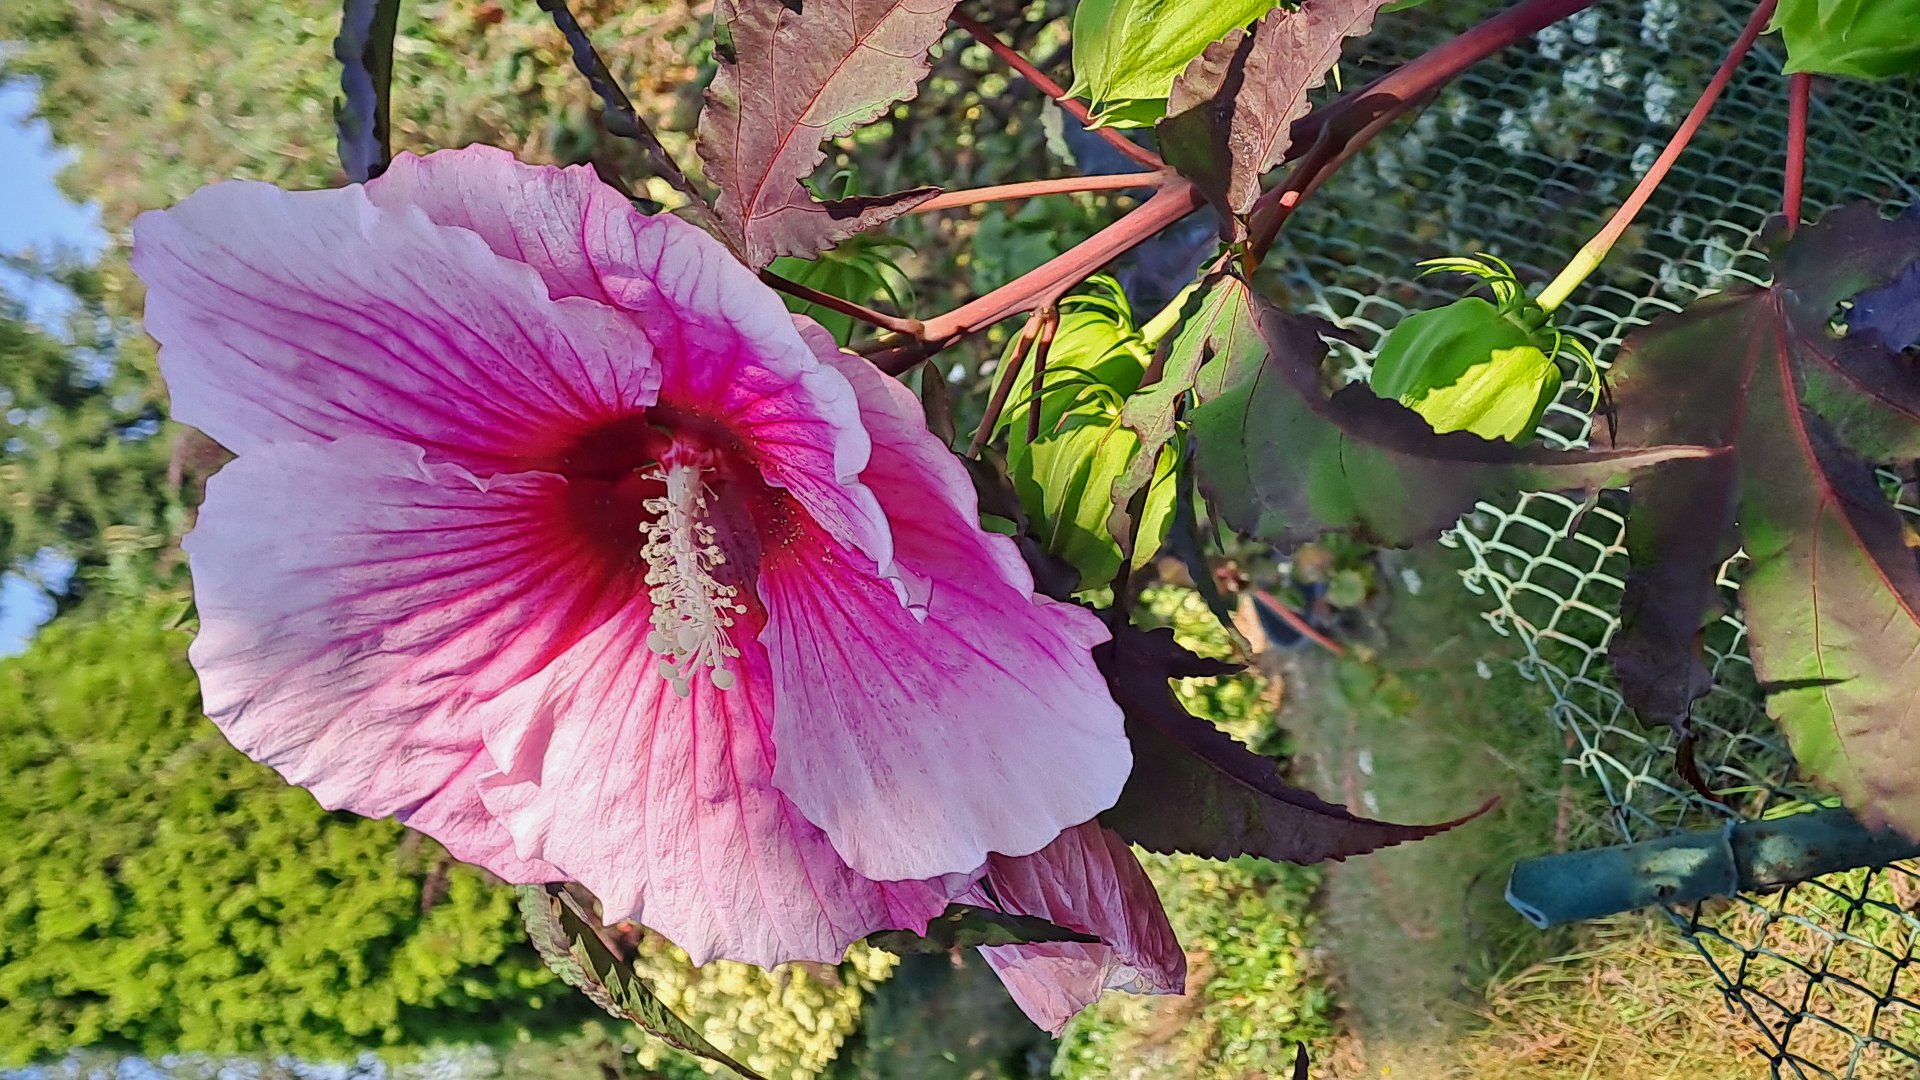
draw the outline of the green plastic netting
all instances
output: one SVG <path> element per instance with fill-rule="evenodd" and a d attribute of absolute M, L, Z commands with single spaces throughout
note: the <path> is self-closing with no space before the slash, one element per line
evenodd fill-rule
<path fill-rule="evenodd" d="M 1654 159 L 1738 33 L 1746 11 L 1677 0 L 1627 0 L 1593 8 L 1456 82 L 1403 132 L 1372 147 L 1298 215 L 1272 261 L 1283 294 L 1360 335 L 1354 363 L 1407 312 L 1458 296 L 1457 281 L 1407 282 L 1417 259 L 1485 251 L 1505 258 L 1530 283 L 1544 283 L 1598 227 Z M 1780 813 L 1822 798 L 1803 782 L 1758 696 L 1736 606 L 1740 556 L 1722 571 L 1729 612 L 1708 636 L 1717 682 L 1697 711 L 1699 768 L 1732 806 L 1702 800 L 1676 774 L 1671 736 L 1639 725 L 1617 693 L 1604 655 L 1622 591 L 1624 494 L 1610 493 L 1588 512 L 1557 494 L 1530 494 L 1509 505 L 1482 505 L 1444 540 L 1471 558 L 1461 582 L 1494 628 L 1524 645 L 1523 673 L 1552 689 L 1551 719 L 1567 736 L 1570 760 L 1604 796 L 1617 836 L 1593 836 L 1591 843 L 1633 841 L 1726 819 Z M 1676 927 L 1699 951 L 1775 1076 L 1868 1078 L 1920 1076 L 1920 972 L 1914 971 L 1920 869 L 1898 864 L 1825 877 L 1780 891 L 1670 911 Z M 1764 41 L 1616 253 L 1563 311 L 1562 322 L 1605 362 L 1627 333 L 1710 292 L 1767 277 L 1758 235 L 1781 198 L 1786 90 L 1775 42 Z M 1912 86 L 1819 82 L 1810 130 L 1807 214 L 1861 198 L 1901 207 L 1920 196 L 1920 103 Z M 1455 0 L 1392 20 L 1393 35 L 1375 34 L 1341 74 L 1351 86 L 1476 21 L 1495 5 Z M 1563 445 L 1584 443 L 1589 428 L 1584 403 L 1573 391 L 1549 413 L 1547 438 Z"/>

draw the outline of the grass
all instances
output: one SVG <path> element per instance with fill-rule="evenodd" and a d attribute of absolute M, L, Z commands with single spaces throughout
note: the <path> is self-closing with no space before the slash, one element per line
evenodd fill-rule
<path fill-rule="evenodd" d="M 1474 1062 L 1473 1077 L 1488 1080 L 1554 1080 L 1590 1076 L 1743 1080 L 1763 1073 L 1768 1060 L 1791 1060 L 1783 1075 L 1849 1076 L 1854 1080 L 1906 1080 L 1920 1073 L 1920 1060 L 1862 1034 L 1911 1048 L 1920 1045 L 1920 1011 L 1908 1003 L 1920 986 L 1905 964 L 1920 926 L 1909 913 L 1920 896 L 1920 877 L 1907 865 L 1830 876 L 1771 896 L 1716 901 L 1700 914 L 1711 966 L 1661 913 L 1633 913 L 1589 924 L 1576 931 L 1574 948 L 1498 980 L 1489 989 L 1481 1014 L 1486 1023 L 1465 1037 L 1458 1058 Z M 1741 993 L 1728 998 L 1713 965 L 1736 979 Z"/>

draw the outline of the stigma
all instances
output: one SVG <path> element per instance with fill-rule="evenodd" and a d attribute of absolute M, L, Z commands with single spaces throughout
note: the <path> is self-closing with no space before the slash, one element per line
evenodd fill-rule
<path fill-rule="evenodd" d="M 713 573 L 727 561 L 706 516 L 710 493 L 697 466 L 679 461 L 656 469 L 646 475 L 665 484 L 665 496 L 647 500 L 643 506 L 654 518 L 640 527 L 645 539 L 642 552 L 652 609 L 648 648 L 658 656 L 657 671 L 682 698 L 690 695 L 692 678 L 706 670 L 715 688 L 724 691 L 735 685 L 735 676 L 726 664 L 740 655 L 727 635 L 736 615 L 747 610 L 737 599 L 737 587 L 719 582 Z"/>

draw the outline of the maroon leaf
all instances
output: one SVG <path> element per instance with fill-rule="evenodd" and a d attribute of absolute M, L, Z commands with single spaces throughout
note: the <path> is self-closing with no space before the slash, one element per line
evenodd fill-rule
<path fill-rule="evenodd" d="M 1479 500 L 1504 498 L 1525 490 L 1616 487 L 1641 470 L 1668 461 L 1712 458 L 1724 452 L 1695 445 L 1654 445 L 1626 451 L 1565 451 L 1486 440 L 1465 432 L 1437 435 L 1420 415 L 1357 384 L 1327 396 L 1320 387 L 1327 324 L 1279 311 L 1253 295 L 1243 282 L 1230 278 L 1214 287 L 1234 290 L 1236 317 L 1267 347 L 1219 352 L 1201 372 L 1196 391 L 1200 404 L 1191 413 L 1200 483 L 1214 508 L 1235 528 L 1288 547 L 1329 532 L 1344 532 L 1387 546 L 1404 546 L 1434 538 Z"/>
<path fill-rule="evenodd" d="M 1116 628 L 1114 640 L 1095 654 L 1124 713 L 1135 759 L 1134 770 L 1117 804 L 1100 820 L 1133 843 L 1162 853 L 1179 851 L 1222 860 L 1242 854 L 1306 864 L 1355 855 L 1444 832 L 1492 807 L 1492 801 L 1462 818 L 1435 825 L 1403 825 L 1366 819 L 1281 781 L 1275 760 L 1261 756 L 1180 705 L 1167 679 L 1174 677 L 1231 674 L 1236 666 L 1195 656 L 1174 642 L 1170 629 L 1144 631 L 1123 623 Z"/>
<path fill-rule="evenodd" d="M 1920 454 L 1920 377 L 1871 327 L 1837 338 L 1828 328 L 1842 301 L 1896 280 L 1920 261 L 1920 215 L 1887 222 L 1869 205 L 1832 213 L 1777 254 L 1775 286 L 1722 293 L 1647 328 L 1627 341 L 1614 372 L 1621 440 L 1631 447 L 1680 439 L 1726 445 L 1733 453 L 1726 465 L 1688 464 L 1636 489 L 1629 525 L 1631 562 L 1622 627 L 1611 649 L 1626 698 L 1647 721 L 1679 722 L 1708 684 L 1696 632 L 1708 617 L 1719 558 L 1742 542 L 1752 562 L 1741 591 L 1756 671 L 1804 769 L 1834 786 L 1865 821 L 1920 832 L 1920 777 L 1913 768 L 1920 739 L 1920 571 L 1913 534 L 1875 482 L 1870 461 Z"/>
<path fill-rule="evenodd" d="M 1173 83 L 1166 117 L 1156 127 L 1166 161 L 1195 183 L 1225 217 L 1246 213 L 1260 193 L 1260 177 L 1280 164 L 1289 147 L 1291 126 L 1309 110 L 1308 91 L 1320 85 L 1340 56 L 1345 38 L 1366 33 L 1386 0 L 1310 0 L 1296 10 L 1276 9 L 1248 30 L 1237 29 L 1209 46 Z"/>
<path fill-rule="evenodd" d="M 782 255 L 811 256 L 856 233 L 895 218 L 938 192 L 933 188 L 821 202 L 802 183 L 826 157 L 820 145 L 878 117 L 897 102 L 911 98 L 929 66 L 927 52 L 943 34 L 955 0 L 813 0 L 790 4 L 775 0 L 721 0 L 717 7 L 720 67 L 708 91 L 699 126 L 699 151 L 720 194 L 715 208 L 730 237 L 755 269 Z"/>

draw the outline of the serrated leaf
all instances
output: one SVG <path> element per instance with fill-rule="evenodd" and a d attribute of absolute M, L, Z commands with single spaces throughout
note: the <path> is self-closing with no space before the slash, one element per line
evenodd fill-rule
<path fill-rule="evenodd" d="M 1786 72 L 1811 72 L 1880 80 L 1920 69 L 1920 0 L 1781 0 L 1769 29 L 1781 31 L 1788 55 Z"/>
<path fill-rule="evenodd" d="M 928 50 L 944 34 L 955 0 L 814 0 L 789 4 L 774 0 L 720 0 L 714 15 L 721 35 L 718 72 L 708 89 L 699 125 L 699 150 L 710 180 L 721 190 L 715 208 L 723 226 L 752 267 L 761 267 L 780 255 L 806 257 L 903 214 L 937 193 L 936 187 L 820 202 L 803 185 L 826 155 L 820 145 L 877 118 L 897 102 L 912 98 L 929 67 Z"/>
<path fill-rule="evenodd" d="M 1121 410 L 1120 422 L 1138 436 L 1139 450 L 1113 484 L 1108 534 L 1120 539 L 1134 534 L 1133 505 L 1138 494 L 1154 481 L 1166 448 L 1181 436 L 1181 418 L 1204 364 L 1217 355 L 1264 348 L 1232 314 L 1243 301 L 1235 293 L 1246 288 L 1238 279 L 1223 273 L 1215 273 L 1197 289 L 1167 350 L 1160 381 L 1129 396 Z M 1149 555 L 1163 537 L 1147 535 L 1136 546 Z"/>
<path fill-rule="evenodd" d="M 1115 627 L 1114 639 L 1094 653 L 1123 712 L 1136 762 L 1118 803 L 1099 820 L 1132 843 L 1160 853 L 1178 851 L 1225 860 L 1242 854 L 1306 864 L 1356 855 L 1441 833 L 1485 811 L 1492 803 L 1454 821 L 1433 825 L 1403 825 L 1366 819 L 1281 781 L 1277 761 L 1258 755 L 1208 721 L 1188 713 L 1173 694 L 1169 678 L 1229 674 L 1236 666 L 1195 656 L 1175 643 L 1169 629 L 1145 631 L 1125 624 Z"/>
<path fill-rule="evenodd" d="M 1384 0 L 1317 0 L 1291 11 L 1275 9 L 1250 30 L 1236 29 L 1204 49 L 1172 84 L 1167 117 L 1156 126 L 1165 161 L 1194 182 L 1228 221 L 1249 210 L 1260 192 L 1260 177 L 1281 163 L 1290 145 L 1291 126 L 1309 110 L 1308 91 L 1320 85 L 1339 58 L 1346 38 L 1368 32 Z"/>
<path fill-rule="evenodd" d="M 1885 221 L 1872 206 L 1856 205 L 1829 215 L 1778 253 L 1772 288 L 1745 288 L 1707 298 L 1682 314 L 1658 320 L 1628 340 L 1614 369 L 1621 442 L 1630 446 L 1678 438 L 1728 446 L 1729 465 L 1689 464 L 1635 489 L 1629 528 L 1631 561 L 1621 629 L 1612 648 L 1624 693 L 1646 721 L 1675 721 L 1710 684 L 1694 631 L 1710 612 L 1718 557 L 1743 543 L 1751 562 L 1740 592 L 1756 672 L 1803 769 L 1834 787 L 1865 821 L 1920 833 L 1920 778 L 1911 767 L 1920 749 L 1920 570 L 1913 533 L 1875 483 L 1871 461 L 1920 455 L 1920 375 L 1875 332 L 1833 336 L 1828 325 L 1841 301 L 1898 279 L 1920 260 L 1920 213 Z"/>
<path fill-rule="evenodd" d="M 339 160 L 349 182 L 363 182 L 380 175 L 390 163 L 389 104 L 394 42 L 401 0 L 343 0 L 340 31 L 333 44 L 335 59 L 340 63 L 342 98 L 336 100 L 334 112 Z"/>
<path fill-rule="evenodd" d="M 1143 458 L 1139 436 L 1122 422 L 1120 401 L 1136 390 L 1150 356 L 1132 323 L 1130 308 L 1112 278 L 1091 279 L 1090 290 L 1065 299 L 1041 384 L 1039 434 L 1031 443 L 1026 434 L 1033 389 L 1031 361 L 1022 369 L 1000 423 L 1008 435 L 1008 469 L 1034 531 L 1047 550 L 1070 561 L 1079 572 L 1081 589 L 1109 583 L 1127 558 L 1111 529 L 1116 485 L 1138 464 L 1151 471 L 1133 561 L 1136 566 L 1157 551 L 1172 519 L 1178 451 Z M 1014 343 L 1003 361 L 1011 363 Z"/>
<path fill-rule="evenodd" d="M 1095 120 L 1113 126 L 1145 126 L 1164 114 L 1166 98 L 1182 70 L 1222 35 L 1252 22 L 1273 8 L 1277 0 L 1216 0 L 1200 4 L 1190 0 L 1082 0 L 1075 9 L 1071 33 L 1075 78 L 1067 93 L 1089 100 Z"/>
<path fill-rule="evenodd" d="M 764 1079 L 719 1050 L 662 1003 L 628 965 L 607 948 L 596 925 L 559 885 L 519 885 L 515 888 L 521 919 L 538 954 L 554 972 L 615 1018 L 627 1020 L 673 1047 L 722 1065 L 751 1080 Z"/>
<path fill-rule="evenodd" d="M 925 935 L 918 935 L 906 930 L 881 931 L 867 936 L 868 945 L 901 955 L 920 953 L 944 953 L 960 948 L 1011 945 L 1041 942 L 1066 942 L 1099 943 L 1098 937 L 1061 927 L 1045 919 L 1008 913 L 966 904 L 951 904 L 942 915 L 930 921 Z"/>
<path fill-rule="evenodd" d="M 1255 333 L 1266 347 L 1217 356 L 1202 369 L 1195 389 L 1200 403 L 1191 415 L 1200 485 L 1215 510 L 1233 527 L 1286 548 L 1336 531 L 1388 546 L 1402 547 L 1433 539 L 1479 500 L 1505 498 L 1527 490 L 1595 489 L 1622 485 L 1637 472 L 1666 461 L 1711 458 L 1725 452 L 1696 445 L 1656 445 L 1632 450 L 1562 451 L 1485 440 L 1465 432 L 1436 434 L 1418 414 L 1355 384 L 1328 396 L 1319 385 L 1330 325 L 1281 312 L 1241 288 L 1227 316 L 1237 321 L 1242 340 Z"/>

